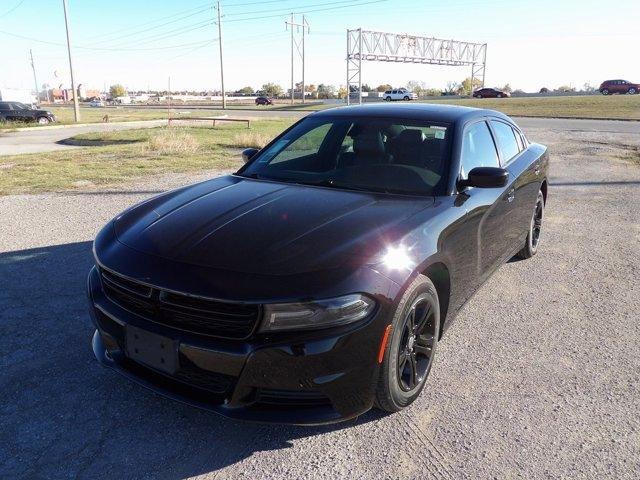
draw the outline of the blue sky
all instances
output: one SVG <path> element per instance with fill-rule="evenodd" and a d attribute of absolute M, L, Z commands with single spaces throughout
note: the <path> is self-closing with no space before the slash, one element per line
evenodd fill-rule
<path fill-rule="evenodd" d="M 501 86 L 508 82 L 512 87 L 530 90 L 567 84 L 580 87 L 586 82 L 597 85 L 605 78 L 625 78 L 640 83 L 640 9 L 637 0 L 617 0 L 604 10 L 601 2 L 539 0 L 535 1 L 471 0 L 435 1 L 419 0 L 223 0 L 222 4 L 226 86 L 229 91 L 248 85 L 256 88 L 270 80 L 287 87 L 290 83 L 290 39 L 284 23 L 290 12 L 305 12 L 311 27 L 307 40 L 306 83 L 345 84 L 346 28 L 362 28 L 488 43 L 487 85 Z M 119 82 L 131 89 L 165 89 L 169 75 L 175 89 L 218 89 L 220 84 L 217 33 L 211 0 L 69 0 L 76 82 L 98 88 Z M 28 57 L 29 49 L 33 49 L 39 83 L 69 85 L 62 0 L 0 0 L 0 43 L 3 55 L 0 64 L 0 87 L 32 88 L 33 79 Z M 468 68 L 364 63 L 363 82 L 374 86 L 386 82 L 398 87 L 410 80 L 420 80 L 433 87 L 443 87 L 449 80 L 459 81 L 469 75 Z M 296 81 L 300 79 L 300 63 L 296 67 Z"/>

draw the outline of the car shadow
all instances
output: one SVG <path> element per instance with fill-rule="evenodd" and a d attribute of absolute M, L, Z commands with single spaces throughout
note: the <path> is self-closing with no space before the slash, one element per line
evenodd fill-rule
<path fill-rule="evenodd" d="M 0 253 L 0 414 L 3 425 L 0 434 L 0 471 L 3 478 L 34 478 L 91 477 L 109 472 L 111 478 L 183 478 L 216 471 L 261 451 L 289 448 L 295 440 L 382 418 L 383 414 L 372 411 L 356 420 L 337 425 L 310 427 L 261 425 L 231 420 L 166 399 L 132 383 L 95 362 L 89 341 L 93 331 L 88 313 L 85 291 L 86 275 L 93 263 L 90 241 Z"/>

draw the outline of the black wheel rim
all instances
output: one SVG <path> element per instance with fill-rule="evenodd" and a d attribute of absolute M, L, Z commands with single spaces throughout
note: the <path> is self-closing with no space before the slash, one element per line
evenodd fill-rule
<path fill-rule="evenodd" d="M 534 249 L 537 248 L 539 241 L 541 232 L 543 216 L 543 208 L 544 210 L 543 200 L 539 198 L 537 201 L 533 217 L 531 237 L 532 245 Z"/>
<path fill-rule="evenodd" d="M 418 388 L 424 381 L 430 369 L 433 357 L 436 334 L 435 312 L 431 299 L 428 295 L 420 295 L 413 303 L 404 319 L 402 326 L 402 336 L 399 343 L 397 354 L 397 375 L 400 388 L 406 392 L 410 392 Z"/>

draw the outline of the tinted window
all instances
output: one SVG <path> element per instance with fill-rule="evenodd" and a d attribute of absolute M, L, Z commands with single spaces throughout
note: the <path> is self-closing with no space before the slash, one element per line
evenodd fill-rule
<path fill-rule="evenodd" d="M 11 109 L 9 103 L 5 102 L 0 102 L 0 110 L 9 110 Z"/>
<path fill-rule="evenodd" d="M 462 176 L 466 178 L 470 170 L 476 167 L 486 166 L 493 167 L 499 167 L 499 162 L 492 136 L 486 123 L 484 122 L 477 122 L 465 130 L 462 149 L 461 162 Z"/>
<path fill-rule="evenodd" d="M 490 121 L 496 135 L 496 142 L 502 158 L 504 162 L 508 161 L 520 152 L 512 127 L 505 123 L 497 121 Z"/>

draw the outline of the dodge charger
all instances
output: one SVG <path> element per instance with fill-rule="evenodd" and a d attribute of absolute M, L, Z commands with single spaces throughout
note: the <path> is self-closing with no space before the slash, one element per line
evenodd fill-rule
<path fill-rule="evenodd" d="M 514 256 L 526 260 L 538 251 L 547 193 L 548 156 L 546 147 L 530 142 L 513 120 L 497 111 L 451 106 L 378 104 L 331 109 L 311 114 L 289 128 L 260 150 L 248 149 L 241 154 L 245 163 L 236 173 L 166 192 L 129 208 L 107 224 L 96 237 L 93 248 L 95 263 L 88 276 L 87 289 L 95 332 L 91 343 L 98 361 L 146 387 L 177 400 L 235 418 L 277 423 L 322 424 L 353 418 L 374 407 L 393 413 L 411 405 L 425 387 L 439 343 L 460 309 L 498 267 Z"/>

